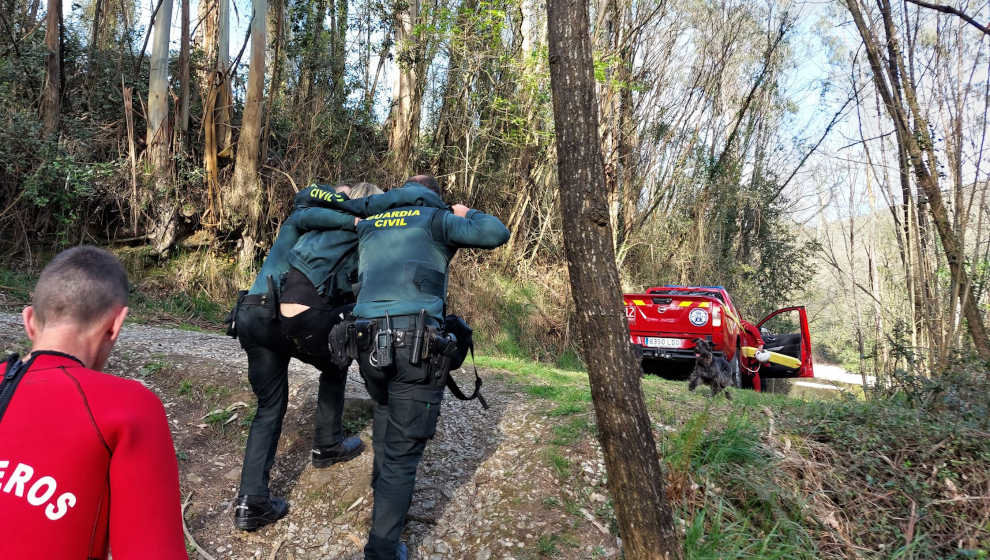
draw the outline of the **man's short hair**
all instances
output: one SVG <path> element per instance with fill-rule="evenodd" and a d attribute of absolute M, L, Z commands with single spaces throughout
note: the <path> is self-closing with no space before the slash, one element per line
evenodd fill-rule
<path fill-rule="evenodd" d="M 438 182 L 434 176 L 427 174 L 421 174 L 409 178 L 408 181 L 416 182 L 426 187 L 442 197 L 444 194 Z"/>
<path fill-rule="evenodd" d="M 39 322 L 43 325 L 47 323 L 68 322 L 83 324 L 98 320 L 117 306 L 126 306 L 128 299 L 128 284 L 126 272 L 117 258 L 107 251 L 91 246 L 79 246 L 59 253 L 44 268 L 34 289 L 32 304 Z"/>

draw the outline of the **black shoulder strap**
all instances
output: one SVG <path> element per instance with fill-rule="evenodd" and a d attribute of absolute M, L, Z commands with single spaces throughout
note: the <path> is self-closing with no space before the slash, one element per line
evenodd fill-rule
<path fill-rule="evenodd" d="M 343 266 L 352 255 L 358 251 L 358 243 L 355 242 L 342 254 L 331 270 L 327 279 L 324 283 L 324 293 L 331 297 L 335 297 L 334 289 L 336 286 L 336 278 Z"/>
<path fill-rule="evenodd" d="M 475 376 L 475 382 L 474 391 L 471 396 L 465 396 L 463 392 L 456 383 L 456 382 L 449 372 L 447 376 L 446 385 L 453 395 L 460 400 L 472 400 L 476 398 L 485 410 L 489 409 L 489 406 L 480 392 L 483 382 L 478 373 L 474 358 L 473 341 L 469 347 L 472 359 L 472 364 Z"/>
<path fill-rule="evenodd" d="M 2 380 L 0 380 L 0 419 L 1 421 L 6 410 L 19 383 L 33 360 L 33 358 L 29 359 L 27 363 L 22 362 L 16 353 L 7 357 L 6 364 L 6 368 Z"/>
<path fill-rule="evenodd" d="M 444 226 L 445 215 L 450 213 L 450 211 L 446 209 L 436 209 L 430 219 L 430 223 L 429 227 L 431 236 L 435 241 L 446 244 L 447 242 L 447 235 Z"/>

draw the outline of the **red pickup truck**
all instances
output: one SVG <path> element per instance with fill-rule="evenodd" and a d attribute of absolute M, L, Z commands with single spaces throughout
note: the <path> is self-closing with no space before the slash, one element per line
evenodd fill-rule
<path fill-rule="evenodd" d="M 645 370 L 660 362 L 691 362 L 695 361 L 694 340 L 703 337 L 711 342 L 717 354 L 724 356 L 731 366 L 737 386 L 761 391 L 761 378 L 794 377 L 814 377 L 806 309 L 802 306 L 787 307 L 773 312 L 754 325 L 741 319 L 727 291 L 722 286 L 659 286 L 647 289 L 645 293 L 623 295 L 633 348 L 641 358 Z"/>

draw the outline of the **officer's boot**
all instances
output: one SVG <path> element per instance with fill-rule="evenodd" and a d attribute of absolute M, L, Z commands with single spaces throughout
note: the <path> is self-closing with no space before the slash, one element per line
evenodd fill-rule
<path fill-rule="evenodd" d="M 336 445 L 323 447 L 317 447 L 312 449 L 312 463 L 315 468 L 325 468 L 337 463 L 348 461 L 360 455 L 364 449 L 365 446 L 362 440 L 357 436 L 353 436 L 344 439 Z"/>
<path fill-rule="evenodd" d="M 235 526 L 240 530 L 253 531 L 264 526 L 275 522 L 283 517 L 288 513 L 289 505 L 283 498 L 270 498 L 266 496 L 238 496 L 235 508 Z"/>

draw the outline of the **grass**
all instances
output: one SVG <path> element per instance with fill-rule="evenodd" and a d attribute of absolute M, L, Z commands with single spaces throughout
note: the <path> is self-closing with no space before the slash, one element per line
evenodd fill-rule
<path fill-rule="evenodd" d="M 372 424 L 374 413 L 374 408 L 370 406 L 362 406 L 357 402 L 345 403 L 342 419 L 342 426 L 345 433 L 349 435 L 358 434 Z"/>
<path fill-rule="evenodd" d="M 559 553 L 556 545 L 560 538 L 555 534 L 552 535 L 541 535 L 537 544 L 537 551 L 540 556 L 547 557 Z"/>
<path fill-rule="evenodd" d="M 30 298 L 30 293 L 36 280 L 36 276 L 26 272 L 0 267 L 0 290 L 7 293 L 13 301 L 13 303 L 23 305 L 27 303 Z"/>
<path fill-rule="evenodd" d="M 199 331 L 215 331 L 220 328 L 232 302 L 220 301 L 210 295 L 201 285 L 199 289 L 189 289 L 167 276 L 176 273 L 175 269 L 182 266 L 185 261 L 180 259 L 167 263 L 164 267 L 150 266 L 146 269 L 128 270 L 131 281 L 131 291 L 128 304 L 129 308 L 128 323 L 169 324 L 181 329 Z M 24 305 L 29 304 L 30 295 L 40 271 L 36 270 L 17 270 L 0 266 L 0 291 L 8 295 L 7 311 L 17 311 Z M 122 255 L 122 260 L 127 268 L 134 269 L 133 258 Z M 228 299 L 233 300 L 234 289 Z"/>
<path fill-rule="evenodd" d="M 205 331 L 214 332 L 220 328 L 229 309 L 202 294 L 173 294 L 162 297 L 151 296 L 139 291 L 133 291 L 129 304 L 130 310 L 127 322 L 134 323 L 169 324 L 181 329 L 201 332 Z"/>
<path fill-rule="evenodd" d="M 560 454 L 558 450 L 552 446 L 547 449 L 547 459 L 559 479 L 564 480 L 570 478 L 572 465 L 570 460 Z"/>
<path fill-rule="evenodd" d="M 167 370 L 171 365 L 162 358 L 156 356 L 153 360 L 143 365 L 138 372 L 138 377 L 153 377 L 163 371 Z"/>
<path fill-rule="evenodd" d="M 697 473 L 701 471 L 715 471 L 733 465 L 743 465 L 767 461 L 768 456 L 761 446 L 759 429 L 744 412 L 731 415 L 723 427 L 716 429 L 709 429 L 712 424 L 711 412 L 707 409 L 688 420 L 682 429 L 671 437 L 665 438 L 662 443 L 662 455 L 671 468 L 680 473 Z"/>
<path fill-rule="evenodd" d="M 552 430 L 553 436 L 551 444 L 562 447 L 572 446 L 583 438 L 586 434 L 590 433 L 593 428 L 586 415 L 581 417 L 571 418 L 565 423 L 554 426 Z"/>
<path fill-rule="evenodd" d="M 733 508 L 724 501 L 720 501 L 699 511 L 685 531 L 685 558 L 691 560 L 748 559 L 752 558 L 769 559 L 813 559 L 820 558 L 819 553 L 806 534 L 786 534 L 777 523 L 764 532 L 754 526 L 745 517 L 739 518 L 738 510 L 728 511 Z"/>
<path fill-rule="evenodd" d="M 549 414 L 555 416 L 566 416 L 591 411 L 591 396 L 586 372 L 557 368 L 536 362 L 509 357 L 478 356 L 476 359 L 478 365 L 486 368 L 503 370 L 511 375 L 512 381 L 519 383 L 527 394 L 550 401 L 556 405 Z"/>
<path fill-rule="evenodd" d="M 187 379 L 183 379 L 179 385 L 178 391 L 178 395 L 182 396 L 191 395 L 194 387 L 192 382 Z"/>
<path fill-rule="evenodd" d="M 707 398 L 707 391 L 689 393 L 683 382 L 644 377 L 642 386 L 667 476 L 666 486 L 676 517 L 684 521 L 685 557 L 693 559 L 738 558 L 844 558 L 854 554 L 866 557 L 927 559 L 946 558 L 990 558 L 990 527 L 985 492 L 990 485 L 990 440 L 985 427 L 986 419 L 951 401 L 943 405 L 926 398 L 926 409 L 901 396 L 867 401 L 851 396 L 839 400 L 817 401 L 737 390 L 732 392 L 733 400 Z M 478 356 L 479 365 L 504 371 L 503 377 L 543 407 L 550 426 L 544 457 L 550 469 L 564 484 L 581 485 L 574 467 L 589 451 L 582 443 L 595 432 L 587 374 L 509 357 Z M 563 497 L 542 501 L 547 509 L 563 508 L 579 523 L 585 500 Z M 604 507 L 592 507 L 596 516 L 614 526 L 614 513 Z M 955 397 L 961 392 L 942 389 L 940 393 Z M 909 522 L 914 533 L 905 541 Z"/>

